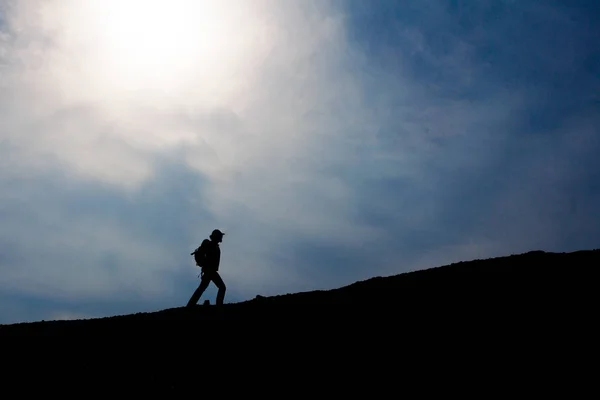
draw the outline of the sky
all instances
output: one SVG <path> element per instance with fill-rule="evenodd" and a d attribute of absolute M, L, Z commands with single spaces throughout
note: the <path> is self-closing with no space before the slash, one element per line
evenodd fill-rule
<path fill-rule="evenodd" d="M 200 281 L 191 253 L 216 227 L 224 232 L 220 272 L 227 286 L 225 303 L 301 291 L 332 289 L 376 276 L 386 276 L 468 260 L 515 254 L 535 250 L 566 252 L 600 247 L 600 4 L 596 1 L 506 0 L 472 1 L 244 0 L 0 0 L 0 324 L 45 320 L 105 317 L 184 306 Z M 215 300 L 216 288 L 212 283 L 199 302 Z"/>

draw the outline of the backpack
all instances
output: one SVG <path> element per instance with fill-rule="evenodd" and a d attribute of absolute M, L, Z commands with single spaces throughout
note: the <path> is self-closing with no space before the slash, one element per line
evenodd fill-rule
<path fill-rule="evenodd" d="M 200 251 L 203 250 L 201 247 L 199 247 L 190 255 L 193 255 L 197 266 L 201 268 L 202 268 L 205 257 L 204 251 Z"/>

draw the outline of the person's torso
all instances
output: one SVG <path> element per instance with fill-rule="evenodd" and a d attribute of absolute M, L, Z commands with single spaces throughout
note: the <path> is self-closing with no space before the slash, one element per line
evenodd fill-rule
<path fill-rule="evenodd" d="M 211 269 L 218 270 L 220 261 L 220 257 L 221 253 L 218 243 L 213 242 L 207 239 L 204 244 L 205 250 L 204 252 L 205 256 L 204 267 Z"/>

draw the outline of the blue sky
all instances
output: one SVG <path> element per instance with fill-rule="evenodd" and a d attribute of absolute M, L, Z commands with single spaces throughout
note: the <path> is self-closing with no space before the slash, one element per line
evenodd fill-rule
<path fill-rule="evenodd" d="M 600 7 L 594 1 L 356 1 L 146 1 L 73 1 L 0 1 L 0 323 L 109 316 L 183 306 L 199 282 L 190 252 L 216 227 L 225 231 L 221 271 L 228 288 L 225 302 L 243 301 L 255 296 L 340 287 L 360 280 L 468 260 L 539 250 L 563 252 L 600 247 L 600 123 Z M 212 285 L 203 297 L 214 301 L 216 290 Z"/>

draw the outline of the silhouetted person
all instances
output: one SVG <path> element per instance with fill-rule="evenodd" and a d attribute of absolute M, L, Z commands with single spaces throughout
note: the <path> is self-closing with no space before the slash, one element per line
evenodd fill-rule
<path fill-rule="evenodd" d="M 210 240 L 204 239 L 200 246 L 192 253 L 196 261 L 197 265 L 201 267 L 201 281 L 198 287 L 193 294 L 188 302 L 187 307 L 193 307 L 198 301 L 212 280 L 218 288 L 216 302 L 217 305 L 223 305 L 226 287 L 221 277 L 218 272 L 221 252 L 219 244 L 225 234 L 216 228 L 210 235 Z"/>

